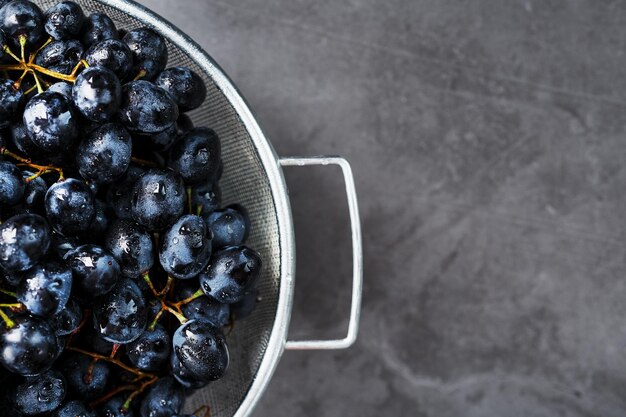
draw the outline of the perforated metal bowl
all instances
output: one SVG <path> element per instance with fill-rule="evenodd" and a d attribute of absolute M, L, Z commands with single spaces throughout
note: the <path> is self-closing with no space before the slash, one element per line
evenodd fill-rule
<path fill-rule="evenodd" d="M 356 338 L 360 305 L 362 269 L 360 225 L 354 184 L 349 164 L 340 157 L 279 158 L 257 124 L 250 110 L 236 88 L 211 58 L 192 40 L 168 22 L 140 5 L 131 1 L 107 0 L 73 0 L 82 6 L 86 13 L 103 12 L 110 16 L 120 28 L 130 29 L 142 26 L 151 27 L 163 35 L 168 42 L 169 56 L 168 66 L 186 65 L 202 76 L 207 86 L 207 99 L 203 106 L 189 114 L 195 125 L 212 127 L 221 138 L 225 171 L 221 182 L 224 204 L 239 202 L 248 208 L 252 226 L 248 244 L 262 254 L 264 268 L 259 287 L 263 300 L 252 315 L 238 324 L 228 338 L 231 357 L 231 364 L 224 378 L 195 393 L 187 402 L 185 409 L 190 412 L 202 405 L 210 405 L 213 416 L 234 416 L 241 417 L 249 415 L 270 380 L 279 359 L 285 349 L 339 349 L 349 347 Z M 352 304 L 347 336 L 341 340 L 311 341 L 287 341 L 287 330 L 292 307 L 295 263 L 294 233 L 288 196 L 281 166 L 328 165 L 339 165 L 344 175 L 351 218 L 354 262 Z M 34 0 L 44 11 L 59 0 Z"/>

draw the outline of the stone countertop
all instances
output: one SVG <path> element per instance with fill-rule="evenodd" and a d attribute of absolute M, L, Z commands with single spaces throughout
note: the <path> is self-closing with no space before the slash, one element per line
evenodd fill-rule
<path fill-rule="evenodd" d="M 521 0 L 517 1 L 361 0 L 338 1 L 248 0 L 143 0 L 145 4 L 187 32 L 211 54 L 243 92 L 279 155 L 342 154 L 353 164 L 360 199 L 365 255 L 365 286 L 360 338 L 354 348 L 338 352 L 286 352 L 255 415 L 268 417 L 493 416 L 624 416 L 626 412 L 626 72 L 626 5 L 622 2 Z M 298 238 L 298 283 L 292 329 L 293 337 L 341 335 L 347 324 L 350 265 L 346 204 L 337 170 L 291 168 L 287 171 Z"/>

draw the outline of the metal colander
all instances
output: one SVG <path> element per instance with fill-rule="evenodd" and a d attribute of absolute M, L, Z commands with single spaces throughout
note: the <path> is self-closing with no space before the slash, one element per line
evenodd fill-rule
<path fill-rule="evenodd" d="M 245 102 L 234 86 L 212 59 L 192 40 L 168 22 L 137 3 L 118 0 L 73 0 L 84 8 L 85 13 L 102 12 L 110 16 L 119 28 L 130 29 L 145 26 L 153 28 L 167 39 L 169 54 L 168 66 L 186 65 L 203 77 L 207 87 L 207 98 L 202 107 L 189 113 L 196 126 L 208 126 L 214 129 L 221 139 L 224 165 L 224 173 L 220 183 L 225 204 L 239 202 L 248 209 L 251 222 L 251 232 L 247 244 L 261 253 L 264 264 L 259 284 L 262 301 L 251 316 L 239 322 L 227 339 L 231 357 L 230 366 L 224 378 L 193 394 L 187 401 L 185 409 L 190 412 L 202 405 L 210 405 L 213 416 L 227 417 L 232 416 L 242 417 L 249 415 L 269 381 L 280 357 L 285 349 L 337 349 L 349 347 L 356 338 L 360 305 L 362 265 L 360 228 L 354 184 L 348 162 L 338 157 L 278 158 L 256 122 Z M 321 341 L 287 341 L 287 330 L 292 305 L 295 261 L 294 234 L 287 191 L 280 165 L 323 165 L 338 164 L 344 173 L 352 226 L 354 272 L 351 315 L 347 335 L 344 339 Z M 60 0 L 34 0 L 44 11 Z"/>

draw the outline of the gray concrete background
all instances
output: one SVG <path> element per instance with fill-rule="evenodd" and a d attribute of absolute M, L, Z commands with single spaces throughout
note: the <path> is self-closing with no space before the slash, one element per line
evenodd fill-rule
<path fill-rule="evenodd" d="M 146 4 L 191 35 L 216 59 L 242 91 L 280 155 L 342 154 L 353 163 L 360 199 L 365 249 L 365 286 L 361 335 L 356 347 L 344 352 L 287 352 L 255 416 L 357 417 L 402 416 L 626 416 L 626 80 L 626 3 L 619 1 L 573 1 L 309 0 L 144 0 Z M 348 306 L 350 264 L 346 208 L 337 171 L 327 169 L 287 171 L 294 206 L 299 251 L 298 288 L 292 335 L 331 336 L 343 333 Z"/>

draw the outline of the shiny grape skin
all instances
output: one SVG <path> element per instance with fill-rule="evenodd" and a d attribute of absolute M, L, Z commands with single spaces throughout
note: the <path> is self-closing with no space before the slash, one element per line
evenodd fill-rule
<path fill-rule="evenodd" d="M 80 401 L 74 400 L 66 403 L 52 413 L 50 417 L 98 417 L 97 414 Z"/>
<path fill-rule="evenodd" d="M 23 116 L 24 127 L 28 135 L 35 145 L 50 153 L 59 153 L 66 152 L 75 142 L 78 136 L 78 124 L 74 115 L 68 98 L 61 93 L 46 91 L 31 98 L 26 105 Z"/>
<path fill-rule="evenodd" d="M 169 92 L 173 97 L 181 112 L 185 112 L 193 110 L 201 106 L 205 99 L 207 93 L 205 84 L 200 76 L 187 67 L 172 67 L 161 72 L 154 82 L 159 86 Z"/>
<path fill-rule="evenodd" d="M 79 143 L 76 158 L 76 164 L 82 177 L 86 180 L 100 184 L 106 184 L 111 183 L 124 175 L 130 165 L 132 149 L 132 138 L 126 129 L 120 123 L 107 123 L 97 128 L 90 133 Z"/>
<path fill-rule="evenodd" d="M 185 205 L 185 190 L 183 182 L 179 175 L 170 170 L 148 170 L 138 179 L 133 188 L 131 204 L 131 213 L 134 220 L 145 228 L 150 231 L 156 231 L 164 229 L 171 225 L 182 215 Z"/>
<path fill-rule="evenodd" d="M 65 336 L 69 335 L 77 329 L 83 317 L 83 312 L 81 306 L 72 298 L 70 298 L 65 306 L 65 308 L 50 319 L 50 323 L 55 330 L 55 334 L 58 336 Z"/>
<path fill-rule="evenodd" d="M 124 37 L 122 41 L 126 43 L 133 54 L 133 68 L 131 71 L 131 77 L 135 77 L 143 70 L 145 74 L 142 79 L 147 80 L 151 80 L 161 72 L 166 67 L 168 56 L 167 46 L 165 40 L 160 34 L 149 28 L 144 27 L 129 31 Z"/>
<path fill-rule="evenodd" d="M 122 88 L 118 77 L 111 71 L 105 68 L 99 67 L 90 67 L 80 73 L 76 79 L 72 92 L 73 104 L 84 117 L 92 121 L 101 123 L 109 121 L 116 113 L 120 105 Z"/>
<path fill-rule="evenodd" d="M 239 247 L 229 247 L 215 253 L 211 259 L 206 269 L 199 276 L 200 286 L 207 296 L 213 298 L 222 303 L 235 303 L 241 300 L 247 292 L 251 290 L 256 283 L 259 277 L 262 264 L 260 255 L 256 251 L 244 246 Z"/>
<path fill-rule="evenodd" d="M 94 243 L 101 243 L 101 242 L 108 227 L 113 218 L 113 213 L 109 206 L 103 201 L 99 199 L 95 199 L 95 207 L 96 211 L 91 223 L 87 230 L 79 233 L 78 236 L 84 241 L 90 241 Z M 90 184 L 94 186 L 94 183 Z"/>
<path fill-rule="evenodd" d="M 38 43 L 44 33 L 43 14 L 40 8 L 32 2 L 24 0 L 16 0 L 5 4 L 0 10 L 0 28 L 13 42 L 13 47 L 19 47 L 18 39 L 20 35 L 25 35 L 29 45 L 34 45 Z"/>
<path fill-rule="evenodd" d="M 40 375 L 28 378 L 16 387 L 14 393 L 14 401 L 15 411 L 24 415 L 31 416 L 50 412 L 58 408 L 65 398 L 67 391 L 67 384 L 65 379 L 61 373 L 55 370 L 48 370 Z"/>
<path fill-rule="evenodd" d="M 79 353 L 69 352 L 60 361 L 59 368 L 67 380 L 68 386 L 81 400 L 87 401 L 91 401 L 99 397 L 104 394 L 109 385 L 111 378 L 111 365 L 104 361 L 98 361 L 94 364 L 91 358 Z M 89 377 L 91 370 L 91 378 Z"/>
<path fill-rule="evenodd" d="M 13 205 L 19 203 L 25 192 L 26 184 L 23 179 L 22 172 L 13 163 L 5 161 L 0 161 L 0 204 Z"/>
<path fill-rule="evenodd" d="M 108 39 L 118 39 L 118 33 L 114 23 L 105 13 L 92 13 L 84 22 L 81 40 L 84 46 L 88 48 L 95 44 Z"/>
<path fill-rule="evenodd" d="M 216 175 L 221 158 L 221 149 L 220 140 L 217 135 L 212 129 L 206 128 L 194 128 L 183 136 L 171 147 L 168 160 L 168 166 L 178 172 L 182 177 L 186 184 L 196 184 L 210 182 Z"/>
<path fill-rule="evenodd" d="M 67 97 L 69 99 L 71 99 L 72 89 L 72 85 L 68 83 L 63 81 L 60 81 L 53 84 L 49 87 L 48 87 L 47 91 L 51 91 L 60 93 Z"/>
<path fill-rule="evenodd" d="M 184 393 L 184 389 L 178 384 L 174 378 L 170 377 L 164 377 L 160 379 L 149 388 L 142 401 L 140 407 L 140 417 L 169 417 L 180 412 L 185 400 Z"/>
<path fill-rule="evenodd" d="M 172 376 L 176 379 L 177 382 L 187 389 L 199 389 L 204 387 L 210 383 L 210 380 L 202 380 L 194 378 L 189 372 L 181 363 L 178 359 L 176 354 L 173 351 L 170 357 L 170 368 Z"/>
<path fill-rule="evenodd" d="M 51 239 L 51 231 L 48 224 L 44 218 L 36 214 L 21 214 L 10 218 L 4 221 L 0 226 L 0 265 L 4 270 L 9 272 L 24 271 L 36 265 L 45 255 L 50 247 Z"/>
<path fill-rule="evenodd" d="M 193 187 L 192 196 L 192 207 L 194 211 L 199 213 L 206 220 L 207 216 L 216 210 L 221 206 L 221 190 L 218 184 L 206 183 Z"/>
<path fill-rule="evenodd" d="M 82 298 L 89 299 L 101 296 L 112 290 L 121 277 L 121 272 L 120 267 L 116 259 L 107 251 L 103 248 L 96 245 L 87 244 L 78 247 L 65 257 L 67 264 L 71 267 L 74 281 L 74 289 Z"/>
<path fill-rule="evenodd" d="M 124 80 L 131 72 L 133 60 L 132 53 L 128 46 L 122 41 L 115 39 L 109 39 L 92 45 L 85 54 L 85 59 L 91 68 L 96 66 L 108 69 L 117 75 L 120 80 Z"/>
<path fill-rule="evenodd" d="M 150 82 L 143 80 L 129 82 L 122 87 L 122 99 L 118 114 L 119 119 L 129 131 L 147 134 L 152 134 L 161 132 L 168 128 L 177 120 L 179 113 L 177 106 L 170 95 L 166 91 Z"/>
<path fill-rule="evenodd" d="M 49 8 L 45 13 L 45 23 L 44 27 L 46 32 L 53 38 L 59 40 L 71 38 L 75 38 L 79 35 L 86 17 L 85 16 L 81 7 L 77 4 L 71 1 L 66 0 L 58 3 Z"/>
<path fill-rule="evenodd" d="M 91 191 L 87 185 L 82 181 L 76 179 L 70 178 L 52 185 L 48 190 L 45 197 L 46 214 L 49 222 L 53 229 L 62 234 L 74 234 L 88 229 L 95 215 L 95 200 Z"/>
<path fill-rule="evenodd" d="M 221 331 L 210 323 L 206 321 L 196 319 L 190 320 L 180 326 L 174 333 L 172 342 L 173 350 L 173 354 L 191 378 L 203 381 L 213 381 L 221 378 L 224 374 L 228 366 L 229 360 L 228 349 L 223 335 Z"/>
<path fill-rule="evenodd" d="M 0 128 L 5 128 L 12 124 L 12 120 L 16 117 L 21 104 L 24 99 L 23 91 L 15 88 L 14 81 L 7 79 L 0 79 Z"/>
<path fill-rule="evenodd" d="M 4 325 L 0 331 L 0 363 L 11 372 L 26 376 L 37 375 L 51 368 L 57 356 L 58 349 L 57 340 L 54 330 L 48 322 L 42 319 L 27 315 L 12 317 L 16 325 L 9 330 Z"/>
<path fill-rule="evenodd" d="M 244 207 L 240 205 L 231 205 L 221 210 L 217 210 L 207 216 L 206 221 L 208 228 L 213 232 L 213 245 L 215 249 L 219 249 L 230 246 L 238 246 L 244 243 L 249 233 L 250 226 L 250 222 L 248 214 Z"/>
<path fill-rule="evenodd" d="M 207 229 L 205 223 L 201 217 L 193 215 L 184 215 L 177 222 L 173 224 L 163 237 L 159 256 L 160 264 L 167 273 L 173 277 L 183 280 L 193 278 L 205 268 L 209 261 L 211 254 L 211 234 Z"/>
<path fill-rule="evenodd" d="M 147 311 L 145 298 L 141 291 L 135 282 L 131 279 L 124 278 L 118 282 L 114 288 L 108 293 L 96 301 L 93 310 L 94 328 L 99 332 L 103 339 L 113 343 L 126 344 L 132 342 L 142 335 L 147 325 Z"/>
<path fill-rule="evenodd" d="M 168 332 L 161 325 L 157 324 L 153 330 L 147 329 L 136 341 L 129 343 L 126 347 L 126 354 L 131 364 L 143 371 L 158 371 L 165 364 L 166 364 L 171 352 L 171 338 Z"/>
<path fill-rule="evenodd" d="M 35 59 L 35 64 L 59 73 L 69 75 L 80 60 L 84 52 L 84 46 L 77 40 L 71 39 L 69 40 L 61 40 L 53 41 L 42 49 L 37 55 Z"/>
<path fill-rule="evenodd" d="M 154 262 L 153 242 L 151 236 L 140 226 L 131 220 L 121 219 L 117 219 L 111 224 L 105 235 L 104 244 L 105 248 L 116 258 L 121 268 L 122 274 L 132 278 L 136 278 L 150 270 Z"/>
<path fill-rule="evenodd" d="M 112 184 L 107 191 L 106 201 L 113 209 L 117 217 L 121 219 L 132 219 L 131 208 L 132 190 L 139 177 L 146 171 L 134 165 L 130 165 L 125 175 Z"/>
<path fill-rule="evenodd" d="M 72 275 L 71 270 L 58 262 L 51 260 L 47 260 L 26 271 L 22 280 L 17 289 L 17 300 L 25 306 L 28 311 L 34 315 L 45 317 L 51 317 L 62 311 L 65 307 L 69 299 L 72 287 Z"/>

